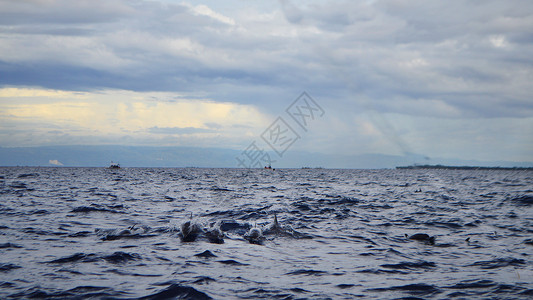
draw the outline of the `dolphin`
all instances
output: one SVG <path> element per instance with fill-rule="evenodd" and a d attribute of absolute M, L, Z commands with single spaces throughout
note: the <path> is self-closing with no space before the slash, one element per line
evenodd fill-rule
<path fill-rule="evenodd" d="M 195 241 L 199 234 L 203 232 L 199 225 L 192 220 L 192 214 L 191 212 L 190 219 L 182 224 L 180 228 L 181 229 L 180 236 L 180 237 L 183 242 L 191 242 Z"/>
<path fill-rule="evenodd" d="M 417 233 L 415 234 L 410 236 L 406 234 L 405 233 L 406 238 L 413 240 L 421 241 L 427 243 L 431 245 L 434 245 L 435 243 L 435 237 L 433 236 L 429 236 L 428 234 L 422 233 Z"/>
<path fill-rule="evenodd" d="M 263 242 L 265 238 L 261 229 L 255 226 L 249 230 L 244 236 L 245 239 L 249 241 L 249 243 L 253 244 L 257 244 L 261 245 Z"/>
<path fill-rule="evenodd" d="M 220 228 L 220 223 L 217 223 L 213 226 L 205 230 L 205 234 L 209 242 L 219 244 L 223 244 L 225 235 L 224 234 Z"/>

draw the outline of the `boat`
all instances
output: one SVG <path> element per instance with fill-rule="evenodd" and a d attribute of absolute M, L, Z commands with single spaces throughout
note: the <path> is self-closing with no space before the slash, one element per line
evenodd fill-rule
<path fill-rule="evenodd" d="M 109 168 L 110 169 L 119 169 L 121 168 L 119 163 L 117 163 L 111 162 Z"/>
<path fill-rule="evenodd" d="M 264 169 L 272 170 L 276 170 L 275 169 L 271 167 L 271 165 L 267 166 L 265 166 Z"/>

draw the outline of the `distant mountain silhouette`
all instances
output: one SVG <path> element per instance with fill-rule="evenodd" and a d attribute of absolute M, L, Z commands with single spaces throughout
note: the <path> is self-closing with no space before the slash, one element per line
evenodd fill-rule
<path fill-rule="evenodd" d="M 0 166 L 60 166 L 87 167 L 107 167 L 111 161 L 119 163 L 124 167 L 216 167 L 225 168 L 239 167 L 236 158 L 243 154 L 243 150 L 237 150 L 217 148 L 183 147 L 112 146 L 79 146 L 16 147 L 12 148 L 0 147 Z M 342 155 L 315 153 L 303 151 L 287 151 L 281 158 L 272 152 L 268 153 L 272 160 L 272 167 L 279 168 L 295 168 L 308 167 L 369 169 L 392 168 L 399 166 L 439 164 L 443 165 L 495 167 L 533 167 L 533 162 L 521 162 L 495 161 L 489 162 L 470 160 L 431 158 L 417 154 L 395 155 L 376 154 Z"/>

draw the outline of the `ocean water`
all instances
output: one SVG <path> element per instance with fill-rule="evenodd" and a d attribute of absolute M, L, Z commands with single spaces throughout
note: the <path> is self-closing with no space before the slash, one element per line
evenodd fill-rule
<path fill-rule="evenodd" d="M 393 170 L 263 169 L 129 168 L 114 170 L 102 168 L 7 168 L 0 168 L 0 298 L 92 299 L 260 299 L 398 299 L 532 299 L 533 293 L 533 171 L 467 170 Z M 181 240 L 182 224 L 188 221 L 199 226 L 198 237 L 189 243 Z M 224 244 L 211 243 L 206 232 L 209 228 L 218 228 L 224 233 Z M 264 237 L 255 244 L 245 237 L 252 228 L 262 229 Z M 409 239 L 418 232 L 433 236 L 436 241 Z M 280 225 L 271 231 L 275 216 Z"/>

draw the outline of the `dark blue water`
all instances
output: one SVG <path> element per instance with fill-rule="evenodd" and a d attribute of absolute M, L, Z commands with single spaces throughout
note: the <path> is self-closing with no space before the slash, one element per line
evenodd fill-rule
<path fill-rule="evenodd" d="M 0 298 L 38 298 L 77 299 L 81 298 L 156 299 L 174 298 L 195 299 L 351 299 L 359 297 L 370 299 L 420 298 L 425 299 L 532 299 L 533 292 L 533 171 L 460 170 L 324 170 L 167 169 L 131 168 L 112 170 L 100 168 L 0 168 Z M 191 218 L 200 229 L 194 242 L 181 242 L 181 225 Z M 219 228 L 223 233 L 224 244 L 211 243 L 206 232 L 210 228 Z M 253 227 L 263 229 L 263 238 L 256 244 L 250 243 L 246 233 Z M 427 240 L 412 240 L 407 237 L 417 233 L 424 233 L 435 238 L 434 244 Z M 276 230 L 272 230 L 275 214 L 280 222 Z"/>

